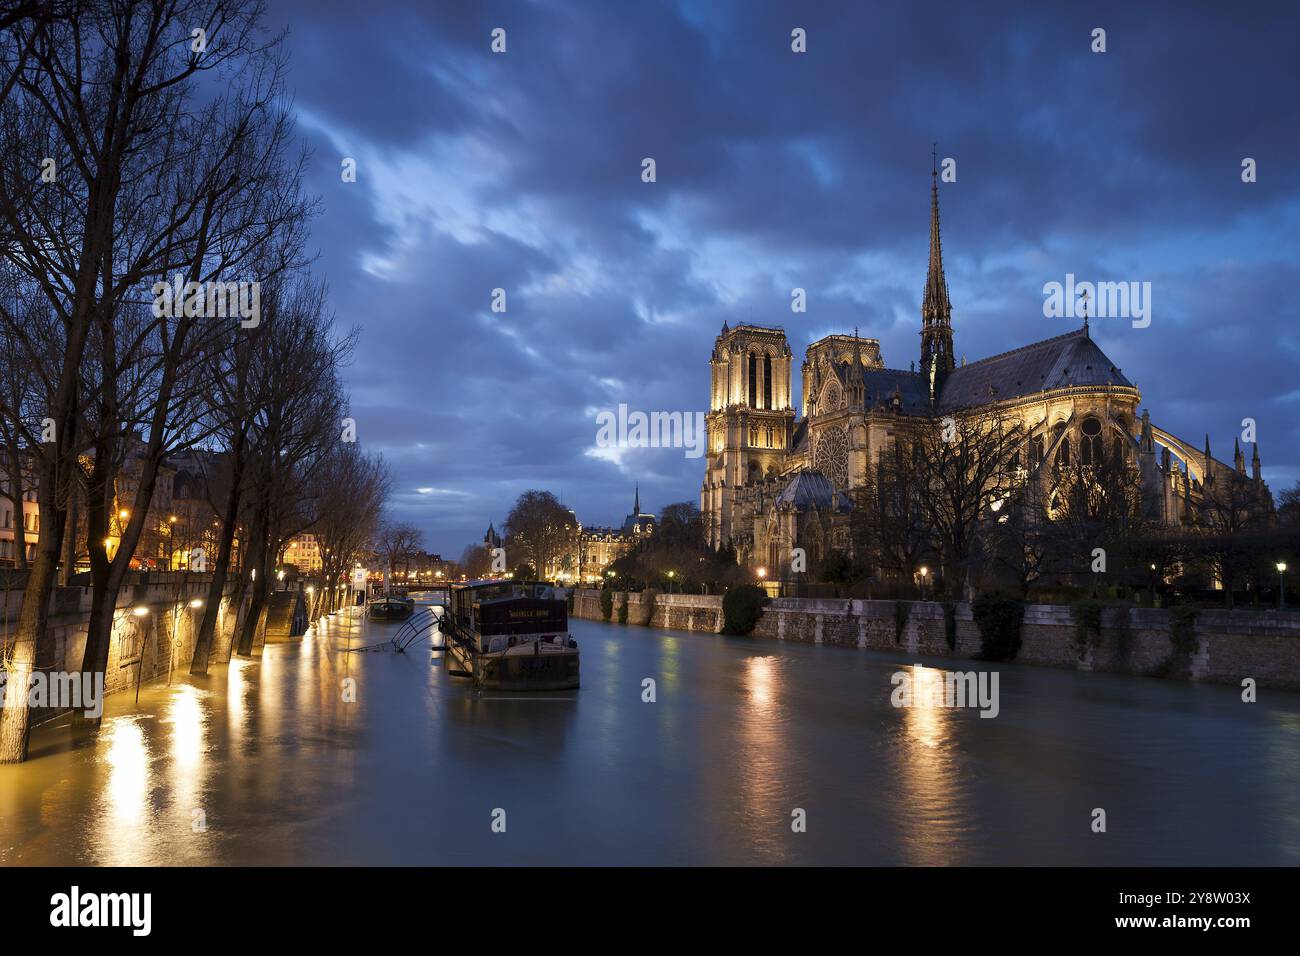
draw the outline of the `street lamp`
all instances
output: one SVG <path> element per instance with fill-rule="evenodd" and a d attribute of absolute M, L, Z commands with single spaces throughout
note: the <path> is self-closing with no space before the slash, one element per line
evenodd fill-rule
<path fill-rule="evenodd" d="M 922 597 L 924 600 L 926 579 L 928 572 L 928 566 L 922 566 L 919 568 L 919 572 L 921 579 L 921 591 Z"/>
<path fill-rule="evenodd" d="M 761 579 L 765 579 L 767 575 L 767 569 L 764 567 L 759 567 L 757 570 L 757 576 Z"/>
<path fill-rule="evenodd" d="M 669 580 L 669 593 L 672 594 L 672 583 L 675 576 L 675 571 L 670 570 L 666 573 Z"/>
<path fill-rule="evenodd" d="M 1279 609 L 1285 609 L 1285 594 L 1284 575 L 1288 565 L 1284 562 L 1277 562 L 1276 567 L 1279 574 Z"/>

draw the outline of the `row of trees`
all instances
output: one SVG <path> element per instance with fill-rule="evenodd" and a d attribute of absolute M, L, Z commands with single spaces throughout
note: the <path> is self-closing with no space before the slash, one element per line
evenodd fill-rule
<path fill-rule="evenodd" d="M 311 277 L 303 240 L 316 204 L 301 193 L 304 154 L 294 143 L 285 101 L 281 40 L 263 30 L 263 5 L 253 0 L 129 0 L 112 4 L 69 2 L 24 5 L 9 12 L 0 44 L 0 404 L 9 494 L 21 516 L 21 494 L 34 485 L 42 523 L 14 639 L 3 662 L 11 683 L 29 680 L 58 574 L 69 575 L 76 553 L 88 556 L 93 594 L 82 670 L 87 677 L 106 668 L 117 599 L 134 555 L 147 541 L 163 463 L 188 455 L 209 465 L 206 483 L 220 535 L 205 562 L 213 576 L 195 644 L 192 672 L 205 672 L 212 652 L 218 606 L 232 572 L 241 614 L 234 642 L 239 653 L 251 652 L 285 540 L 313 526 L 331 550 L 330 570 L 346 570 L 374 532 L 387 482 L 382 462 L 367 458 L 345 434 L 346 400 L 339 378 L 355 335 L 335 335 L 322 284 Z M 0 762 L 25 759 L 30 721 L 24 707 L 6 707 L 0 715 Z M 110 554 L 110 532 L 121 542 Z M 341 512 L 350 527 L 334 527 Z"/>

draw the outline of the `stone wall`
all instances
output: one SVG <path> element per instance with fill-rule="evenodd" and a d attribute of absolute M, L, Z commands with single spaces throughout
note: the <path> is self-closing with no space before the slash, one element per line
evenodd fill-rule
<path fill-rule="evenodd" d="M 1176 653 L 1170 639 L 1170 613 L 1167 609 L 1107 608 L 1103 613 L 1100 637 L 1082 643 L 1068 606 L 1027 605 L 1017 662 L 1086 670 L 1239 684 L 1244 677 L 1254 678 L 1259 685 L 1300 689 L 1300 611 L 1250 610 L 1202 610 L 1195 621 L 1196 648 L 1189 656 Z M 900 631 L 896 601 L 779 598 L 771 601 L 752 635 L 757 638 L 828 644 L 882 650 L 903 650 L 910 654 L 969 659 L 978 655 L 982 643 L 968 603 L 954 603 L 955 648 L 948 647 L 943 606 L 935 602 L 904 602 L 908 612 Z M 649 622 L 650 626 L 718 634 L 723 626 L 720 595 L 670 595 L 648 592 L 628 594 L 629 624 Z M 574 616 L 601 621 L 598 590 L 579 590 L 575 597 Z M 615 623 L 622 592 L 615 593 Z"/>
<path fill-rule="evenodd" d="M 191 607 L 193 600 L 205 600 L 212 575 L 184 572 L 130 573 L 118 596 L 105 676 L 105 693 L 132 691 L 137 684 L 165 678 L 173 671 L 188 672 L 203 607 Z M 36 667 L 41 671 L 79 671 L 86 643 L 91 597 L 90 586 L 56 587 L 45 634 L 37 649 Z M 10 575 L 7 588 L 0 589 L 0 645 L 11 639 L 17 623 L 25 574 Z M 229 658 L 236 617 L 229 598 L 235 582 L 230 581 L 219 609 L 213 661 L 225 661 Z M 43 709 L 33 712 L 34 724 L 55 717 L 58 713 Z M 134 613 L 143 607 L 147 614 Z"/>

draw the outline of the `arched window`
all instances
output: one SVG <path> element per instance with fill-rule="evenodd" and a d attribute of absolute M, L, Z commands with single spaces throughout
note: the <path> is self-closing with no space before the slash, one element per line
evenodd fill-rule
<path fill-rule="evenodd" d="M 1100 464 L 1103 457 L 1102 424 L 1096 417 L 1088 417 L 1082 423 L 1081 427 L 1080 458 L 1081 464 L 1086 466 Z"/>
<path fill-rule="evenodd" d="M 749 383 L 748 396 L 748 404 L 752 407 L 757 407 L 757 356 L 753 353 L 749 353 L 748 358 L 748 379 Z"/>
<path fill-rule="evenodd" d="M 1044 435 L 1040 433 L 1032 436 L 1029 443 L 1029 468 L 1036 468 L 1042 463 L 1044 455 Z"/>
<path fill-rule="evenodd" d="M 1059 422 L 1052 428 L 1054 440 L 1059 440 L 1059 446 L 1055 461 L 1056 467 L 1068 466 L 1070 462 L 1070 450 L 1068 437 L 1064 437 L 1065 427 L 1065 422 Z"/>
<path fill-rule="evenodd" d="M 1058 421 L 1052 427 L 1052 434 L 1060 442 L 1060 446 L 1058 446 L 1056 463 L 1058 468 L 1069 466 L 1070 462 L 1070 438 L 1065 432 L 1065 421 Z"/>
<path fill-rule="evenodd" d="M 772 361 L 770 355 L 764 355 L 764 365 L 763 407 L 769 409 L 773 408 L 772 385 Z"/>

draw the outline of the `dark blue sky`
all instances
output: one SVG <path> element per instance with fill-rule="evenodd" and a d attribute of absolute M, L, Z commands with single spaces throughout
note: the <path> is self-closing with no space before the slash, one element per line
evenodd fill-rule
<path fill-rule="evenodd" d="M 349 383 L 361 442 L 382 452 L 396 473 L 393 513 L 426 529 L 428 547 L 456 557 L 528 487 L 557 492 L 587 525 L 619 523 L 640 480 L 644 507 L 697 498 L 704 464 L 675 450 L 639 449 L 593 456 L 598 409 L 705 410 L 711 345 L 723 321 L 784 326 L 798 359 L 814 338 L 855 328 L 880 340 L 886 364 L 905 368 L 918 354 L 919 307 L 926 266 L 931 142 L 957 162 L 957 180 L 939 190 L 957 353 L 973 360 L 1069 330 L 1074 320 L 1043 318 L 1043 283 L 1066 277 L 1152 282 L 1151 327 L 1116 319 L 1094 321 L 1094 337 L 1140 389 L 1155 421 L 1199 446 L 1208 430 L 1217 457 L 1228 460 L 1243 417 L 1255 418 L 1266 477 L 1276 493 L 1300 479 L 1300 267 L 1300 16 L 1285 4 L 805 3 L 495 2 L 326 3 L 272 0 L 272 24 L 289 26 L 290 81 L 301 131 L 314 153 L 308 186 L 323 202 L 312 236 L 340 324 L 365 327 Z M 808 313 L 790 312 L 790 289 L 807 288 Z M 1258 183 L 1241 183 L 1242 158 L 1258 161 Z M 792 28 L 807 30 L 807 54 L 790 52 Z M 491 289 L 507 290 L 508 312 L 490 312 Z M 342 157 L 357 159 L 357 183 L 341 182 Z M 658 182 L 641 183 L 642 158 L 656 158 Z M 1107 53 L 1090 52 L 1093 27 L 1107 30 Z M 507 53 L 489 51 L 494 27 L 506 29 Z"/>

